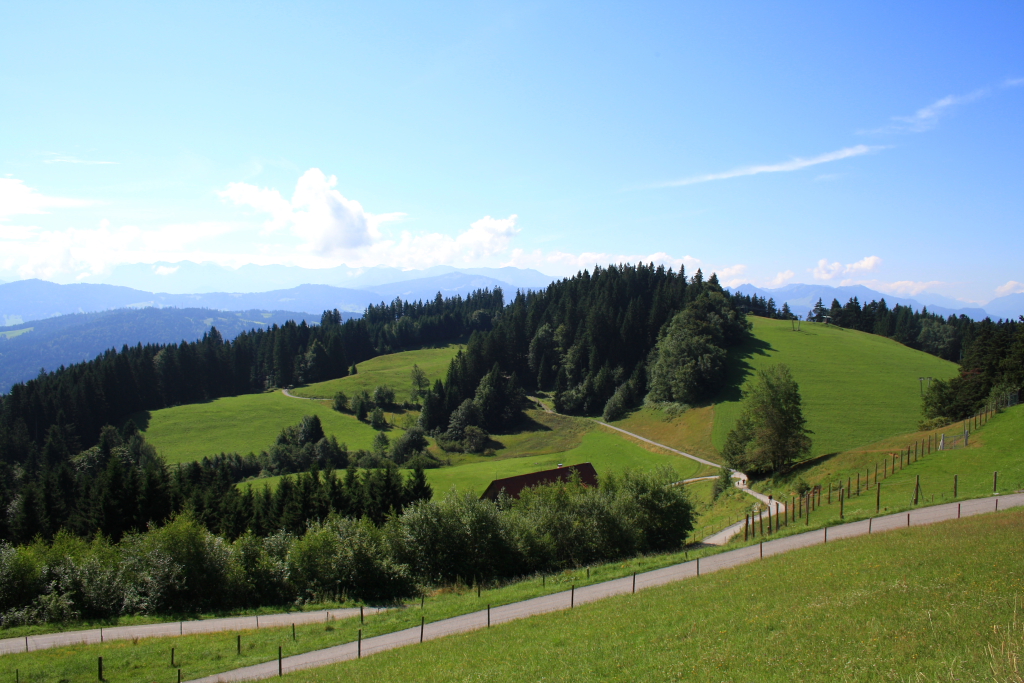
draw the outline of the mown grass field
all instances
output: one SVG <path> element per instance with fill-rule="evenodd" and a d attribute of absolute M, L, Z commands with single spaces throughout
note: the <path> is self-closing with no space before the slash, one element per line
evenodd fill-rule
<path fill-rule="evenodd" d="M 286 397 L 280 391 L 223 398 L 208 402 L 152 411 L 142 432 L 169 464 L 187 462 L 223 452 L 256 453 L 271 447 L 283 427 L 296 424 L 306 415 L 317 414 L 321 420 L 326 434 L 332 434 L 352 450 L 371 447 L 375 432 L 369 425 L 358 421 L 353 415 L 335 412 L 329 404 Z M 392 430 L 392 436 L 401 430 Z"/>
<path fill-rule="evenodd" d="M 386 384 L 394 388 L 398 402 L 409 400 L 411 389 L 411 370 L 414 363 L 421 368 L 433 384 L 435 379 L 444 380 L 451 360 L 463 346 L 456 343 L 442 347 L 422 349 L 391 354 L 375 357 L 357 365 L 357 374 L 346 377 L 294 388 L 291 393 L 301 397 L 332 399 L 337 392 L 342 391 L 351 398 L 360 391 L 365 390 L 371 393 L 376 386 Z"/>
<path fill-rule="evenodd" d="M 410 680 L 440 682 L 528 680 L 559 681 L 938 681 L 1015 681 L 1008 667 L 1024 653 L 1020 603 L 1024 587 L 1024 566 L 1018 560 L 1024 553 L 1024 511 L 1014 511 L 864 537 L 797 551 L 704 577 L 524 620 L 375 655 L 362 660 L 291 674 L 284 679 L 293 683 L 346 681 L 379 683 Z"/>
<path fill-rule="evenodd" d="M 896 435 L 914 431 L 921 417 L 919 377 L 950 378 L 959 373 L 957 365 L 876 335 L 819 324 L 802 323 L 800 332 L 793 332 L 791 322 L 752 317 L 754 339 L 730 351 L 729 370 L 730 388 L 716 399 L 713 439 L 716 448 L 721 449 L 740 412 L 740 386 L 753 379 L 757 369 L 776 363 L 787 363 L 799 385 L 808 428 L 814 431 L 812 455 L 843 452 Z"/>

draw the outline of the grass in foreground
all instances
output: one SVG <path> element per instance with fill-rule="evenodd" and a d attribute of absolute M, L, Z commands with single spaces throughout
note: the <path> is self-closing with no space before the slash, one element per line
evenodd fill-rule
<path fill-rule="evenodd" d="M 1018 613 L 1024 586 L 1024 565 L 1015 560 L 1024 554 L 1024 511 L 1014 511 L 853 539 L 797 551 L 701 578 L 495 627 L 374 655 L 365 659 L 287 675 L 292 683 L 339 681 L 499 681 L 512 680 L 577 681 L 685 680 L 690 681 L 1017 680 L 1010 669 L 1024 652 L 1024 633 Z"/>
<path fill-rule="evenodd" d="M 353 415 L 339 413 L 324 403 L 287 397 L 279 391 L 223 398 L 207 402 L 151 411 L 144 431 L 145 435 L 169 464 L 194 461 L 223 452 L 245 454 L 270 449 L 283 427 L 296 424 L 306 415 L 318 414 L 326 433 L 334 436 L 351 450 L 371 447 L 375 432 L 370 426 L 357 420 Z M 392 438 L 402 431 L 395 429 L 388 433 Z"/>
<path fill-rule="evenodd" d="M 458 344 L 451 344 L 442 347 L 421 349 L 396 353 L 375 357 L 357 365 L 357 374 L 341 378 L 295 388 L 292 393 L 298 396 L 313 398 L 332 399 L 337 392 L 342 391 L 351 398 L 360 391 L 365 390 L 372 394 L 375 387 L 382 384 L 387 384 L 395 390 L 397 399 L 401 402 L 408 399 L 411 391 L 411 369 L 415 363 L 424 371 L 432 384 L 435 379 L 444 380 L 450 361 L 463 346 Z"/>
<path fill-rule="evenodd" d="M 791 322 L 752 317 L 754 340 L 730 351 L 729 365 L 730 385 L 734 387 L 751 380 L 758 368 L 777 363 L 787 363 L 800 387 L 804 413 L 814 442 L 812 455 L 841 452 L 914 430 L 920 418 L 921 403 L 919 376 L 947 379 L 959 373 L 957 365 L 876 335 L 806 322 L 802 323 L 800 332 L 793 332 Z M 732 387 L 716 400 L 713 436 L 714 446 L 720 449 L 739 416 L 741 396 Z"/>

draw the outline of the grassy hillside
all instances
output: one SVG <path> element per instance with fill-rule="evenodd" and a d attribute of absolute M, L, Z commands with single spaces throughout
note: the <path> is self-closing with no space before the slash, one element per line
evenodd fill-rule
<path fill-rule="evenodd" d="M 721 457 L 714 445 L 712 437 L 715 418 L 715 406 L 706 406 L 693 408 L 679 415 L 669 414 L 657 408 L 646 406 L 613 423 L 618 427 L 652 440 L 714 462 L 721 462 Z"/>
<path fill-rule="evenodd" d="M 953 500 L 954 476 L 958 476 L 958 498 L 969 498 L 990 495 L 993 491 L 993 473 L 998 471 L 997 487 L 1000 492 L 1024 489 L 1024 404 L 995 415 L 986 425 L 972 431 L 970 447 L 954 450 L 936 451 L 905 463 L 903 467 L 882 480 L 883 462 L 893 463 L 890 454 L 906 448 L 915 441 L 924 442 L 929 435 L 963 433 L 960 424 L 929 432 L 920 432 L 881 441 L 868 447 L 821 458 L 808 463 L 784 481 L 764 483 L 757 488 L 780 497 L 788 496 L 794 481 L 801 478 L 812 485 L 821 484 L 824 488 L 850 479 L 855 493 L 857 472 L 865 482 L 869 476 L 873 485 L 875 468 L 878 464 L 882 486 L 881 500 L 882 512 L 909 508 L 919 476 L 921 489 L 919 496 L 919 505 Z M 871 489 L 851 498 L 845 504 L 846 517 L 874 515 L 877 491 Z M 825 505 L 819 517 L 839 516 L 835 496 L 832 507 Z"/>
<path fill-rule="evenodd" d="M 808 426 L 814 433 L 812 455 L 841 452 L 914 430 L 921 416 L 919 377 L 950 378 L 958 373 L 957 365 L 876 335 L 819 324 L 802 323 L 800 332 L 793 331 L 790 322 L 751 317 L 754 327 L 752 340 L 730 351 L 729 369 L 730 387 L 716 400 L 713 439 L 716 448 L 721 449 L 740 412 L 741 386 L 752 379 L 757 369 L 776 363 L 787 363 L 799 385 Z"/>
<path fill-rule="evenodd" d="M 345 392 L 350 398 L 361 390 L 372 392 L 377 385 L 386 384 L 394 388 L 399 401 L 407 400 L 411 389 L 410 373 L 413 365 L 417 364 L 426 374 L 432 384 L 435 379 L 444 379 L 451 360 L 462 346 L 453 344 L 444 347 L 415 350 L 379 356 L 357 365 L 357 374 L 342 378 L 296 388 L 291 392 L 298 396 L 313 398 L 333 398 L 338 391 Z"/>
<path fill-rule="evenodd" d="M 1007 667 L 1023 653 L 1024 636 L 1017 606 L 1024 586 L 1024 565 L 1014 559 L 1024 555 L 1023 510 L 868 536 L 806 549 L 704 577 L 507 624 L 375 655 L 366 659 L 288 675 L 288 682 L 369 681 L 376 683 L 413 680 L 435 682 L 529 680 L 560 681 L 722 681 L 951 680 L 966 681 L 1015 680 Z"/>
<path fill-rule="evenodd" d="M 578 446 L 564 451 L 546 454 L 489 460 L 483 459 L 458 466 L 429 470 L 426 476 L 437 494 L 444 493 L 454 485 L 460 490 L 482 492 L 492 480 L 556 467 L 560 463 L 567 465 L 591 462 L 600 474 L 608 472 L 620 472 L 627 468 L 648 468 L 665 465 L 674 468 L 681 479 L 694 477 L 709 473 L 707 468 L 694 461 L 665 452 L 645 449 L 631 440 L 596 425 L 583 435 Z"/>
<path fill-rule="evenodd" d="M 138 415 L 137 420 L 145 426 L 144 435 L 170 463 L 186 462 L 222 452 L 257 453 L 272 446 L 282 428 L 299 422 L 304 415 L 318 414 L 326 433 L 347 444 L 349 449 L 370 448 L 375 432 L 366 423 L 361 423 L 352 415 L 339 413 L 323 403 L 286 397 L 279 391 L 268 393 L 222 398 L 217 400 L 154 411 L 146 418 Z M 392 436 L 401 431 L 396 429 L 391 432 Z"/>

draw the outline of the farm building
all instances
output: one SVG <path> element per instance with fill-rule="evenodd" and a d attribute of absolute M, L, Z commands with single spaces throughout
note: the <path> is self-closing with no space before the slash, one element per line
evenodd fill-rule
<path fill-rule="evenodd" d="M 597 472 L 590 462 L 567 466 L 563 466 L 553 469 L 493 480 L 482 495 L 480 499 L 496 500 L 503 489 L 509 497 L 518 498 L 524 489 L 540 485 L 567 481 L 572 477 L 573 473 L 577 473 L 583 486 L 596 487 L 598 483 Z"/>

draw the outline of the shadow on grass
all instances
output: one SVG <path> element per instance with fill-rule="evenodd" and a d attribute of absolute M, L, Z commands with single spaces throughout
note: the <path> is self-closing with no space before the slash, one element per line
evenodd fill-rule
<path fill-rule="evenodd" d="M 769 343 L 751 335 L 741 343 L 729 349 L 727 364 L 726 383 L 715 399 L 713 403 L 734 402 L 741 400 L 742 396 L 741 388 L 746 381 L 754 372 L 754 367 L 747 361 L 755 356 L 767 356 L 769 351 L 774 350 Z"/>

